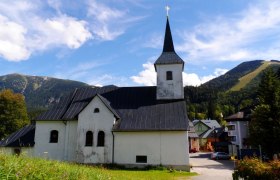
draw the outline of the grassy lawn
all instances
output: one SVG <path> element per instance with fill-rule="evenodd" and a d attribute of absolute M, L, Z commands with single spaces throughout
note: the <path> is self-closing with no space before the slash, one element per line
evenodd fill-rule
<path fill-rule="evenodd" d="M 162 170 L 117 170 L 109 169 L 102 167 L 89 166 L 56 161 L 42 159 L 36 158 L 32 158 L 24 156 L 16 156 L 6 155 L 0 152 L 0 179 L 74 179 L 84 180 L 89 179 L 118 179 L 116 180 L 123 179 L 125 180 L 134 179 L 138 180 L 143 179 L 186 179 L 191 176 L 196 175 L 195 173 L 181 172 L 178 171 L 170 172 L 166 169 Z"/>

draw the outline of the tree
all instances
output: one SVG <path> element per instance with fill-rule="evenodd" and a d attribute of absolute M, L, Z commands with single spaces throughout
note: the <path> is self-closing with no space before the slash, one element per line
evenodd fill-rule
<path fill-rule="evenodd" d="M 10 90 L 2 90 L 0 93 L 0 139 L 1 139 L 21 128 L 29 122 L 27 113 L 26 106 L 23 95 L 16 93 L 14 93 Z"/>
<path fill-rule="evenodd" d="M 256 146 L 261 145 L 263 149 L 271 158 L 274 153 L 280 153 L 280 145 L 279 147 L 280 141 L 280 82 L 276 74 L 272 69 L 267 69 L 269 70 L 265 71 L 258 89 L 258 96 L 260 104 L 256 108 L 253 115 L 250 127 L 250 140 L 252 144 Z"/>

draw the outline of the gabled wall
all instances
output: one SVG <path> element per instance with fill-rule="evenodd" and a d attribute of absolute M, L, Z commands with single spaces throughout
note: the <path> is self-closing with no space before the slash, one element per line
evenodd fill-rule
<path fill-rule="evenodd" d="M 34 156 L 44 157 L 47 158 L 59 160 L 76 161 L 76 139 L 77 125 L 77 121 L 37 121 L 36 124 L 35 137 Z M 50 143 L 50 133 L 53 129 L 58 131 L 58 142 L 56 143 Z"/>
<path fill-rule="evenodd" d="M 113 140 L 111 131 L 115 120 L 114 114 L 108 109 L 98 96 L 95 96 L 93 99 L 79 115 L 78 118 L 77 144 L 77 154 L 78 162 L 85 163 L 112 163 L 112 148 Z M 99 131 L 105 131 L 105 147 L 97 147 L 97 137 Z M 87 131 L 93 131 L 93 146 L 85 146 L 86 136 Z M 99 113 L 94 113 L 94 108 L 99 108 Z"/>
<path fill-rule="evenodd" d="M 198 136 L 207 131 L 209 130 L 207 129 L 211 129 L 203 123 L 199 121 L 198 120 L 198 124 L 197 122 L 194 126 L 196 132 Z"/>

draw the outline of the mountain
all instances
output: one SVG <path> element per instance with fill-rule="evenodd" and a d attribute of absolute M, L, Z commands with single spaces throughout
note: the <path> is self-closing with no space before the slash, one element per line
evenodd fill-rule
<path fill-rule="evenodd" d="M 266 68 L 270 67 L 276 70 L 276 69 L 280 67 L 280 61 L 276 60 L 264 61 L 266 60 L 255 60 L 251 61 L 243 62 L 223 75 L 209 81 L 201 85 L 201 87 L 203 87 L 211 89 L 217 89 L 220 91 L 239 91 L 243 89 L 250 89 L 255 88 L 258 86 L 262 73 Z"/>
<path fill-rule="evenodd" d="M 64 96 L 72 91 L 76 88 L 84 87 L 90 85 L 80 82 L 76 81 L 53 78 L 49 77 L 31 76 L 19 74 L 10 74 L 8 75 L 0 76 L 0 90 L 5 89 L 12 89 L 14 92 L 24 94 L 28 110 L 29 109 L 45 109 L 52 105 L 52 104 L 58 103 L 62 96 Z"/>
<path fill-rule="evenodd" d="M 258 104 L 257 91 L 263 72 L 268 68 L 272 68 L 276 73 L 280 67 L 280 61 L 276 60 L 267 61 L 261 60 L 250 61 L 244 62 L 240 64 L 223 75 L 209 81 L 197 87 L 189 86 L 184 87 L 185 99 L 188 105 L 187 109 L 189 113 L 188 115 L 190 119 L 213 119 L 222 120 L 221 114 L 225 117 L 237 112 L 241 109 Z"/>

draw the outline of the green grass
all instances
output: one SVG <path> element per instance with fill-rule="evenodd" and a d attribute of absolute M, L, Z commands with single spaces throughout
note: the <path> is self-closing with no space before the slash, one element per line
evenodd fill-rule
<path fill-rule="evenodd" d="M 238 83 L 229 90 L 231 91 L 238 91 L 245 87 L 250 81 L 256 77 L 259 73 L 265 69 L 271 64 L 273 64 L 273 62 L 268 61 L 264 61 L 262 65 L 257 68 L 257 69 L 250 73 L 249 73 L 246 75 L 240 78 Z"/>
<path fill-rule="evenodd" d="M 175 171 L 171 172 L 166 169 L 162 170 L 117 170 L 94 166 L 89 166 L 56 161 L 37 158 L 32 158 L 21 155 L 22 156 L 18 156 L 6 155 L 0 152 L 0 179 L 70 179 L 77 179 L 81 180 L 92 179 L 103 179 L 130 180 L 162 179 L 187 179 L 191 176 L 196 175 L 196 173 L 183 172 Z"/>

